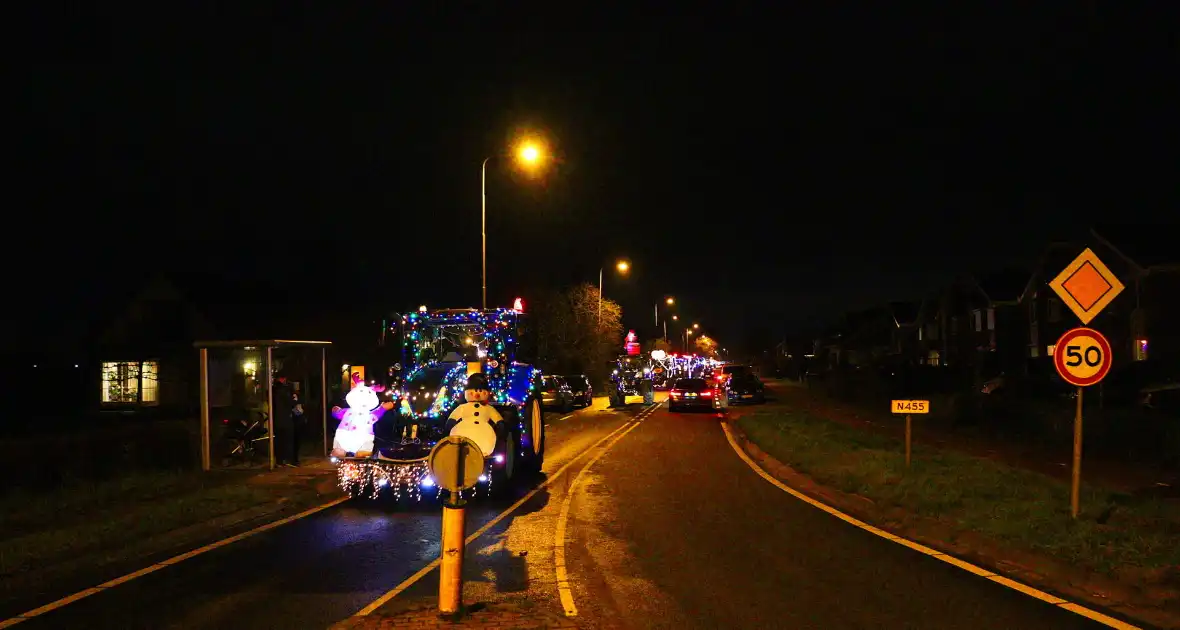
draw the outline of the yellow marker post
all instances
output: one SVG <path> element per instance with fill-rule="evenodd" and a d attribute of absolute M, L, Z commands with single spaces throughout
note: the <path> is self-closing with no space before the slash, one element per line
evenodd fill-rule
<path fill-rule="evenodd" d="M 442 524 L 442 541 L 438 606 L 440 613 L 458 618 L 462 613 L 463 580 L 462 576 L 466 534 L 465 502 L 461 496 L 463 491 L 475 486 L 483 470 L 484 456 L 477 443 L 466 437 L 452 435 L 440 440 L 428 457 L 427 462 L 429 470 L 439 487 L 450 492 L 443 509 Z"/>
<path fill-rule="evenodd" d="M 905 414 L 905 435 L 904 439 L 905 457 L 905 465 L 908 469 L 911 463 L 912 445 L 912 414 L 928 414 L 930 407 L 929 401 L 925 400 L 893 400 L 891 403 L 891 411 L 895 414 Z"/>

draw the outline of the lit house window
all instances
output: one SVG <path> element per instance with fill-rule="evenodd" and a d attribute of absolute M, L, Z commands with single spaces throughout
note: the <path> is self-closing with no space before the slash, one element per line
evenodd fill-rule
<path fill-rule="evenodd" d="M 1148 339 L 1136 339 L 1134 343 L 1134 361 L 1145 361 L 1148 357 Z"/>
<path fill-rule="evenodd" d="M 158 404 L 158 363 L 154 361 L 142 362 L 103 362 L 102 367 L 101 401 L 105 404 L 138 404 L 153 405 Z"/>

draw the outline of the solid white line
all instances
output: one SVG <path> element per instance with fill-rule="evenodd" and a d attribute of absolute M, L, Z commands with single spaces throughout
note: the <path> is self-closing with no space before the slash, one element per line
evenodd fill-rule
<path fill-rule="evenodd" d="M 563 421 L 568 420 L 568 419 L 573 417 L 575 414 L 572 413 L 558 419 L 558 421 Z"/>
<path fill-rule="evenodd" d="M 636 422 L 616 437 L 588 462 L 583 467 L 574 478 L 563 499 L 556 525 L 554 544 L 554 554 L 556 581 L 560 601 L 566 617 L 575 617 L 578 613 L 573 597 L 568 575 L 565 548 L 569 511 L 579 482 L 591 467 L 620 440 L 633 430 L 639 426 L 639 422 L 652 413 L 659 406 L 655 404 L 636 416 Z"/>
<path fill-rule="evenodd" d="M 542 483 L 528 493 L 523 497 L 466 538 L 465 544 L 469 545 L 509 515 L 535 496 L 538 492 L 548 487 L 572 466 L 593 451 L 597 447 L 628 427 L 634 425 L 634 421 L 629 420 L 596 442 L 587 449 L 557 470 Z M 372 613 L 423 578 L 440 564 L 440 559 L 436 558 L 408 578 L 357 612 L 352 616 L 367 616 Z"/>
<path fill-rule="evenodd" d="M 810 497 L 788 486 L 762 469 L 744 450 L 737 442 L 727 421 L 721 425 L 729 443 L 742 460 L 757 474 L 775 486 L 794 497 L 816 508 L 826 512 L 852 525 L 880 537 L 905 546 L 979 576 L 1050 604 L 1055 605 L 1118 630 L 1143 630 L 1139 627 L 1124 622 L 997 574 L 986 569 L 874 527 Z"/>
<path fill-rule="evenodd" d="M 108 581 L 94 587 L 88 588 L 0 622 L 0 629 L 7 628 L 41 615 L 63 607 L 90 596 L 115 587 L 137 578 L 160 570 L 199 555 L 311 515 L 347 501 L 349 497 L 343 497 L 285 518 L 271 522 L 248 531 L 215 542 Z"/>

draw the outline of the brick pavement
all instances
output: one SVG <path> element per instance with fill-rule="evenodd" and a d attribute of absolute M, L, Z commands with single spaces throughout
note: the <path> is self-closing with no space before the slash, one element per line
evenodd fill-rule
<path fill-rule="evenodd" d="M 580 628 L 578 624 L 558 613 L 543 611 L 528 603 L 496 603 L 485 605 L 475 604 L 460 621 L 440 617 L 435 604 L 422 604 L 367 616 L 349 618 L 332 626 L 330 630 L 414 630 L 448 628 L 483 629 L 494 630 L 573 629 Z"/>

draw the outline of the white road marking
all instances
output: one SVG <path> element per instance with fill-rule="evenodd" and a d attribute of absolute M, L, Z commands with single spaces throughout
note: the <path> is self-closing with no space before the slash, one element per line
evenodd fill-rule
<path fill-rule="evenodd" d="M 657 409 L 660 404 L 656 403 L 637 415 L 634 422 L 629 428 L 618 435 L 587 463 L 574 478 L 563 499 L 556 525 L 554 547 L 554 554 L 556 581 L 559 597 L 566 617 L 575 617 L 578 613 L 573 597 L 567 570 L 565 547 L 569 511 L 579 482 L 589 469 L 620 440 L 633 430 L 639 426 L 640 422 Z"/>
<path fill-rule="evenodd" d="M 617 428 L 596 442 L 583 452 L 564 465 L 551 475 L 547 479 L 516 502 L 466 538 L 465 544 L 470 545 L 502 520 L 534 497 L 538 492 L 548 487 L 571 467 L 592 452 L 599 446 L 627 428 L 638 425 L 633 421 L 627 421 Z M 440 565 L 440 559 L 436 558 L 408 578 L 357 612 L 353 616 L 368 616 L 385 604 L 412 586 Z"/>
<path fill-rule="evenodd" d="M 768 482 L 794 497 L 810 505 L 861 529 L 880 537 L 902 545 L 971 573 L 1050 604 L 1058 606 L 1117 630 L 1142 630 L 1138 627 L 1121 621 L 1000 575 L 994 572 L 920 544 L 900 537 L 870 525 L 806 495 L 790 487 L 765 471 L 738 444 L 727 422 L 721 425 L 730 445 L 742 460 L 756 473 Z"/>
<path fill-rule="evenodd" d="M 147 575 L 202 554 L 303 518 L 347 501 L 349 497 L 343 497 L 327 503 L 218 541 L 179 555 L 92 587 L 88 588 L 8 619 L 0 621 L 0 629 L 8 628 L 38 616 L 63 607 L 85 598 L 115 587 L 137 578 Z"/>

